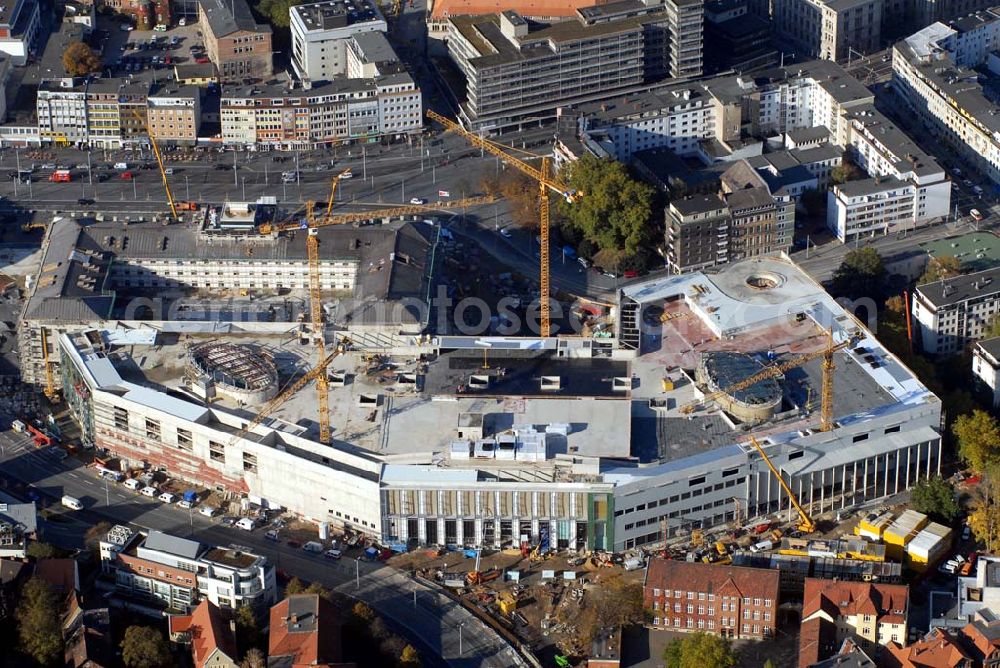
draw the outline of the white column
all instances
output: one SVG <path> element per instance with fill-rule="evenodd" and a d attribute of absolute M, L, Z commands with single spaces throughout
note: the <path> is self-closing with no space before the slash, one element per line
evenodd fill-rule
<path fill-rule="evenodd" d="M 868 491 L 867 493 L 868 485 L 868 473 L 869 459 L 870 458 L 866 457 L 864 463 L 864 469 L 863 492 L 863 500 L 868 500 Z"/>
<path fill-rule="evenodd" d="M 446 520 L 442 517 L 437 518 L 437 542 L 442 545 L 447 545 L 446 524 Z"/>
<path fill-rule="evenodd" d="M 846 471 L 846 464 L 842 465 L 841 478 L 841 509 L 843 509 L 846 505 L 847 488 Z"/>
<path fill-rule="evenodd" d="M 821 471 L 821 494 L 820 513 L 824 512 L 825 508 L 825 478 L 826 468 Z"/>
<path fill-rule="evenodd" d="M 815 490 L 814 479 L 814 472 L 809 472 L 809 493 L 810 491 L 809 500 L 809 508 L 810 512 L 813 512 L 814 504 L 814 494 Z"/>
<path fill-rule="evenodd" d="M 463 517 L 460 511 L 456 520 L 456 544 L 461 548 L 465 544 L 464 529 L 464 524 Z M 461 495 L 459 492 L 459 498 Z"/>
<path fill-rule="evenodd" d="M 889 470 L 888 453 L 886 453 L 884 459 L 885 459 L 884 470 L 883 495 L 888 497 L 888 484 Z"/>
<path fill-rule="evenodd" d="M 940 476 L 941 474 L 942 444 L 942 440 L 944 439 L 939 438 L 938 441 L 937 466 L 937 475 Z"/>
<path fill-rule="evenodd" d="M 926 473 L 925 477 L 930 479 L 931 475 L 931 453 L 933 446 L 931 442 L 927 442 L 927 454 Z"/>
<path fill-rule="evenodd" d="M 906 468 L 905 485 L 908 489 L 910 486 L 910 469 L 912 462 L 912 454 L 913 446 L 908 446 L 906 452 L 907 453 Z"/>
<path fill-rule="evenodd" d="M 895 451 L 894 454 L 895 461 L 894 482 L 894 494 L 899 494 L 899 469 L 901 458 L 899 451 Z M 887 454 L 887 461 L 888 459 L 888 452 Z"/>

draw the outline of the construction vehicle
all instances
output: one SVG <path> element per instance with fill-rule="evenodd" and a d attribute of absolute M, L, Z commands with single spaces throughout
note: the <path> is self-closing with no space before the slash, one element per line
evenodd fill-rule
<path fill-rule="evenodd" d="M 148 117 L 141 114 L 137 108 L 133 107 L 132 112 L 136 119 L 140 121 L 144 126 L 147 132 L 161 176 L 171 214 L 171 219 L 175 221 L 178 219 L 177 208 L 168 180 L 164 162 L 153 132 L 148 122 Z"/>
<path fill-rule="evenodd" d="M 550 175 L 548 156 L 534 156 L 541 158 L 541 168 L 536 168 L 524 161 L 508 153 L 509 148 L 486 139 L 463 128 L 456 122 L 428 109 L 426 113 L 427 117 L 438 122 L 448 130 L 453 131 L 474 146 L 497 157 L 506 164 L 512 166 L 531 178 L 539 184 L 540 242 L 540 263 L 539 282 L 540 304 L 539 312 L 542 337 L 551 336 L 550 289 L 550 228 L 548 190 L 552 190 L 571 203 L 577 200 L 582 194 Z"/>
<path fill-rule="evenodd" d="M 799 503 L 794 493 L 779 471 L 776 468 L 760 443 L 752 434 L 749 438 L 751 443 L 760 455 L 772 474 L 777 480 L 788 497 L 790 502 L 798 513 L 800 520 L 797 529 L 805 534 L 811 533 L 816 530 L 816 525 Z"/>
<path fill-rule="evenodd" d="M 52 445 L 53 441 L 49 435 L 43 431 L 30 424 L 27 425 L 27 430 L 32 436 L 35 447 L 46 447 Z"/>
<path fill-rule="evenodd" d="M 254 428 L 262 423 L 265 419 L 309 382 L 321 376 L 325 376 L 327 367 L 345 350 L 349 342 L 346 338 L 336 348 L 334 352 L 322 359 L 319 364 L 303 375 L 296 381 L 272 399 L 240 430 L 234 434 L 226 445 L 233 446 L 239 439 L 249 434 Z"/>
<path fill-rule="evenodd" d="M 821 415 L 821 431 L 828 431 L 832 428 L 833 392 L 832 378 L 835 367 L 833 356 L 835 352 L 855 345 L 863 336 L 859 330 L 850 334 L 847 339 L 837 344 L 833 344 L 832 332 L 828 332 L 829 342 L 825 349 L 801 354 L 783 362 L 779 362 L 726 387 L 707 393 L 702 397 L 680 407 L 680 413 L 689 414 L 702 404 L 750 387 L 761 381 L 781 375 L 814 359 L 823 358 L 823 389 Z"/>

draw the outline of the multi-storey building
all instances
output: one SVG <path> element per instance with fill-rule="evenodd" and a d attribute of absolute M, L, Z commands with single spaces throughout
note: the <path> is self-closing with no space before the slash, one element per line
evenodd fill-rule
<path fill-rule="evenodd" d="M 777 626 L 779 599 L 779 574 L 775 571 L 700 563 L 678 562 L 655 558 L 650 560 L 643 586 L 645 606 L 653 616 L 652 625 L 653 629 L 686 632 L 702 632 L 735 639 L 764 639 L 774 637 Z"/>
<path fill-rule="evenodd" d="M 256 23 L 246 0 L 198 0 L 198 18 L 203 30 L 206 53 L 218 69 L 220 78 L 224 82 L 240 82 L 250 79 L 259 80 L 269 78 L 273 74 L 272 55 L 272 30 L 270 26 Z"/>
<path fill-rule="evenodd" d="M 310 147 L 384 136 L 399 136 L 419 131 L 423 127 L 421 94 L 412 78 L 405 71 L 377 76 L 373 79 L 354 79 L 338 78 L 313 87 L 293 88 L 275 83 L 225 89 L 222 95 L 220 112 L 223 141 L 228 144 L 282 148 Z"/>
<path fill-rule="evenodd" d="M 776 35 L 783 40 L 788 40 L 793 48 L 805 56 L 837 61 L 848 58 L 849 49 L 856 53 L 872 53 L 880 48 L 883 17 L 883 0 L 777 0 L 774 4 L 774 20 Z"/>
<path fill-rule="evenodd" d="M 199 90 L 192 86 L 179 86 L 156 84 L 148 95 L 146 112 L 149 131 L 158 142 L 192 146 L 196 144 L 201 121 L 201 99 Z"/>
<path fill-rule="evenodd" d="M 887 646 L 893 642 L 902 644 L 907 642 L 908 608 L 908 585 L 832 581 L 808 578 L 805 583 L 802 617 L 803 625 L 814 624 L 827 627 L 834 632 L 837 646 L 850 636 L 865 650 L 872 650 Z"/>
<path fill-rule="evenodd" d="M 42 25 L 39 4 L 37 0 L 12 0 L 3 4 L 4 11 L 0 15 L 0 51 L 10 57 L 11 61 L 14 65 L 21 66 L 25 65 L 29 57 L 38 51 L 40 31 Z"/>
<path fill-rule="evenodd" d="M 895 45 L 893 49 L 893 85 L 908 109 L 938 138 L 952 147 L 967 161 L 996 183 L 1000 183 L 1000 118 L 997 114 L 998 108 L 979 83 L 977 73 L 970 68 L 983 64 L 987 55 L 1000 44 L 1000 13 L 987 10 L 952 27 L 936 22 Z"/>
<path fill-rule="evenodd" d="M 939 628 L 933 628 L 927 635 L 904 647 L 904 642 L 890 642 L 881 657 L 881 665 L 887 668 L 923 668 L 930 666 L 937 668 L 974 668 L 972 653 L 964 647 L 964 636 Z"/>
<path fill-rule="evenodd" d="M 778 51 L 772 47 L 772 29 L 770 21 L 749 12 L 749 3 L 745 0 L 709 0 L 705 5 L 705 41 L 714 46 L 705 53 L 705 72 L 711 74 L 726 70 L 749 71 L 779 64 Z"/>
<path fill-rule="evenodd" d="M 696 195 L 672 200 L 668 206 L 666 232 L 666 263 L 674 274 L 703 269 L 728 262 L 728 231 L 731 220 L 726 202 L 715 194 L 707 195 Z"/>
<path fill-rule="evenodd" d="M 198 542 L 155 531 L 145 535 L 118 524 L 99 543 L 103 571 L 114 576 L 117 590 L 129 596 L 162 602 L 166 607 L 188 612 L 203 598 L 222 608 L 251 607 L 261 612 L 276 601 L 276 583 L 274 567 L 264 557 L 247 552 L 242 548 L 207 547 Z"/>
<path fill-rule="evenodd" d="M 346 77 L 353 79 L 374 79 L 380 76 L 399 73 L 405 71 L 403 66 L 384 33 L 378 32 L 366 32 L 354 36 L 347 41 L 345 53 L 346 67 Z"/>
<path fill-rule="evenodd" d="M 923 352 L 934 355 L 949 355 L 958 353 L 970 342 L 983 337 L 1000 308 L 1000 269 L 990 269 L 917 286 L 914 291 L 912 313 L 920 332 Z"/>
<path fill-rule="evenodd" d="M 353 35 L 369 32 L 386 32 L 387 25 L 376 4 L 370 0 L 326 0 L 322 2 L 292 6 L 289 11 L 292 40 L 292 64 L 299 77 L 316 82 L 325 81 L 348 74 L 347 45 Z"/>
<path fill-rule="evenodd" d="M 972 367 L 973 375 L 990 390 L 992 394 L 994 407 L 1000 406 L 1000 337 L 977 341 L 973 346 L 973 362 Z"/>
<path fill-rule="evenodd" d="M 85 143 L 89 140 L 86 85 L 77 86 L 72 79 L 43 80 L 39 84 L 36 97 L 39 136 L 43 142 L 53 143 L 63 145 L 69 144 L 78 145 Z"/>
<path fill-rule="evenodd" d="M 356 663 L 343 661 L 342 640 L 342 618 L 335 606 L 325 598 L 316 594 L 299 594 L 289 596 L 271 608 L 269 628 L 269 666 L 276 668 L 283 666 L 297 667 L 310 665 L 327 666 L 334 668 L 355 668 Z"/>
<path fill-rule="evenodd" d="M 168 628 L 171 641 L 183 644 L 190 645 L 194 668 L 238 668 L 238 654 L 236 644 L 235 629 L 231 628 L 222 610 L 207 599 L 202 599 L 191 614 L 179 615 L 173 614 L 168 616 Z"/>
<path fill-rule="evenodd" d="M 627 0 L 578 9 L 575 18 L 532 30 L 527 20 L 512 10 L 485 16 L 453 16 L 449 19 L 448 48 L 452 60 L 466 81 L 461 113 L 472 124 L 485 127 L 515 123 L 520 118 L 552 112 L 556 107 L 606 96 L 611 92 L 668 77 L 695 77 L 702 73 L 702 0 L 664 0 L 649 3 Z"/>
<path fill-rule="evenodd" d="M 827 225 L 843 243 L 865 236 L 871 236 L 877 233 L 884 234 L 891 229 L 900 229 L 912 223 L 916 190 L 915 186 L 892 177 L 852 181 L 837 185 L 827 193 Z"/>

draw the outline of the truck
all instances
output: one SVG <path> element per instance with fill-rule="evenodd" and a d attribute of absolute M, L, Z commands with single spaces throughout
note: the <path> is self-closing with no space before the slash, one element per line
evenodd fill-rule
<path fill-rule="evenodd" d="M 70 170 L 57 170 L 51 174 L 49 178 L 50 182 L 72 182 L 72 176 Z"/>

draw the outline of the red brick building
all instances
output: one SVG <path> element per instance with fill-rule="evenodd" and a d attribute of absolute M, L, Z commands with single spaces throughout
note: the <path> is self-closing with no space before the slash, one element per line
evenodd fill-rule
<path fill-rule="evenodd" d="M 773 637 L 776 629 L 779 598 L 779 575 L 778 571 L 730 566 L 652 559 L 649 564 L 644 585 L 644 597 L 647 608 L 652 612 L 654 628 L 675 631 L 706 632 L 729 638 L 761 639 Z"/>
<path fill-rule="evenodd" d="M 288 597 L 271 608 L 269 630 L 269 665 L 273 668 L 301 668 L 320 666 L 327 668 L 355 668 L 356 663 L 343 661 L 341 620 L 332 603 L 315 594 L 296 594 Z"/>

